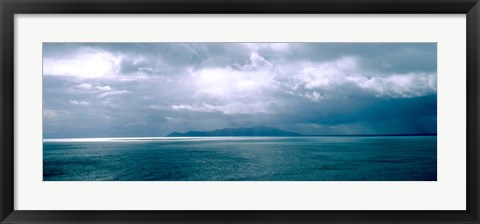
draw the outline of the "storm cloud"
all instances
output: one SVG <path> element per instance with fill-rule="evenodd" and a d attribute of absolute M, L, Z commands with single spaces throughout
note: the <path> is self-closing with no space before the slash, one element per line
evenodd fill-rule
<path fill-rule="evenodd" d="M 192 130 L 202 131 L 223 128 L 250 127 L 264 125 L 309 135 L 376 134 L 401 134 L 436 133 L 437 101 L 437 49 L 435 43 L 43 43 L 43 122 L 44 138 L 97 137 L 135 137 L 164 136 L 171 132 L 180 132 Z"/>

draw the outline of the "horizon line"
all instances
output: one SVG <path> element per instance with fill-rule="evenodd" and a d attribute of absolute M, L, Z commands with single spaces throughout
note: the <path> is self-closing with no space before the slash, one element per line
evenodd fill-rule
<path fill-rule="evenodd" d="M 163 138 L 197 138 L 220 137 L 374 137 L 378 136 L 379 137 L 384 136 L 388 137 L 389 136 L 393 137 L 397 136 L 401 137 L 402 136 L 437 136 L 437 133 L 416 133 L 414 134 L 355 134 L 333 135 L 305 135 L 279 136 L 272 135 L 268 136 L 211 136 L 181 136 L 177 137 L 157 136 L 152 136 L 130 137 L 76 137 L 54 138 L 42 138 L 42 140 L 52 140 L 73 139 L 140 139 Z"/>

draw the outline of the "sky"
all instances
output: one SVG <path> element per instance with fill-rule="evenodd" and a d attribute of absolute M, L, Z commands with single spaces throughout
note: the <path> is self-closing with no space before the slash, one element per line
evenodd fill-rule
<path fill-rule="evenodd" d="M 43 138 L 122 137 L 161 137 L 173 132 L 204 131 L 226 128 L 265 126 L 291 131 L 306 135 L 337 135 L 437 133 L 437 43 L 43 43 Z"/>

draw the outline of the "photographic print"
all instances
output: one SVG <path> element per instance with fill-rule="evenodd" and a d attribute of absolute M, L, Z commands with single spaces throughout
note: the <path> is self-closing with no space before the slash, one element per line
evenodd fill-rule
<path fill-rule="evenodd" d="M 43 43 L 43 181 L 437 181 L 437 43 L 171 43 Z"/>

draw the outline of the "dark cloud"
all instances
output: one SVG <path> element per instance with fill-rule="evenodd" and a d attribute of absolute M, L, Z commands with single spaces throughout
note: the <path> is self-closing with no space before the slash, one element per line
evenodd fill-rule
<path fill-rule="evenodd" d="M 74 137 L 162 136 L 174 131 L 205 130 L 229 127 L 244 127 L 261 125 L 272 126 L 306 134 L 369 134 L 428 133 L 436 132 L 436 43 L 46 43 L 43 47 L 44 75 L 43 82 L 44 138 Z"/>

